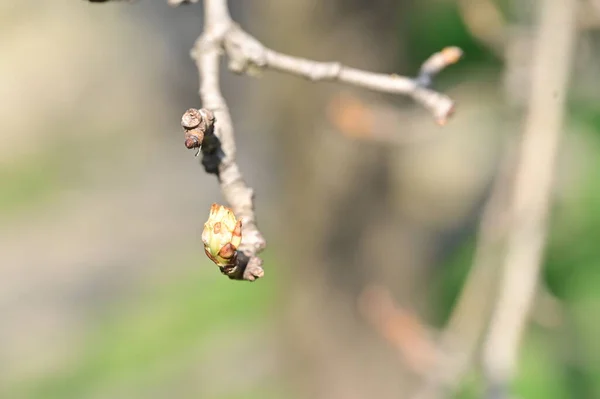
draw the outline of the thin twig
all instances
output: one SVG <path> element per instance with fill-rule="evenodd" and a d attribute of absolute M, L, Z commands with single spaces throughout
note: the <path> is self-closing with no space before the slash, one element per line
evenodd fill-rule
<path fill-rule="evenodd" d="M 484 367 L 489 383 L 490 397 L 505 397 L 509 384 L 513 377 L 520 344 L 536 290 L 542 259 L 547 227 L 547 220 L 550 207 L 556 158 L 561 137 L 565 100 L 576 33 L 576 0 L 541 0 L 540 20 L 533 53 L 532 80 L 529 108 L 519 152 L 519 158 L 510 208 L 510 224 L 505 255 L 502 259 L 503 276 L 501 280 L 500 293 L 484 346 Z"/>
<path fill-rule="evenodd" d="M 269 69 L 294 75 L 305 78 L 311 81 L 334 81 L 372 90 L 387 93 L 408 95 L 433 113 L 436 120 L 439 124 L 445 124 L 454 111 L 454 102 L 447 96 L 427 88 L 432 77 L 444 68 L 458 61 L 462 55 L 462 51 L 456 47 L 449 47 L 434 55 L 427 60 L 421 70 L 420 80 L 394 74 L 378 74 L 345 66 L 338 62 L 320 62 L 293 56 L 277 52 L 266 47 L 256 39 L 244 31 L 239 26 L 234 25 L 225 37 L 225 47 L 229 60 L 229 69 L 237 73 L 251 73 L 256 70 Z"/>
<path fill-rule="evenodd" d="M 204 32 L 197 41 L 191 56 L 196 60 L 200 81 L 200 95 L 203 107 L 213 112 L 215 120 L 214 134 L 219 140 L 222 154 L 218 168 L 218 176 L 222 191 L 225 198 L 238 218 L 242 220 L 242 243 L 238 249 L 244 256 L 238 256 L 239 265 L 231 270 L 229 277 L 236 279 L 242 279 L 251 281 L 263 276 L 262 262 L 256 255 L 265 248 L 266 242 L 257 227 L 254 209 L 254 192 L 245 182 L 236 161 L 236 147 L 233 126 L 228 107 L 220 89 L 219 75 L 219 60 L 221 55 L 222 41 L 225 34 L 232 24 L 227 5 L 226 0 L 204 0 L 204 15 L 205 19 Z"/>

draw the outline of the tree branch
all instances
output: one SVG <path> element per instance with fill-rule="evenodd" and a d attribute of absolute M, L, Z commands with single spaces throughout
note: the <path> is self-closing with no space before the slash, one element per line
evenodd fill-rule
<path fill-rule="evenodd" d="M 446 96 L 428 88 L 434 75 L 460 58 L 462 54 L 460 49 L 452 47 L 435 54 L 426 61 L 421 69 L 418 79 L 389 75 L 377 74 L 346 67 L 338 63 L 327 63 L 312 61 L 279 53 L 267 48 L 232 21 L 225 0 L 204 0 L 204 31 L 197 41 L 192 52 L 198 68 L 200 83 L 200 95 L 204 110 L 187 110 L 182 120 L 188 148 L 202 148 L 204 166 L 207 172 L 214 173 L 218 176 L 223 194 L 233 211 L 242 221 L 242 240 L 235 266 L 223 272 L 233 279 L 243 279 L 252 281 L 263 276 L 262 262 L 257 256 L 267 245 L 257 226 L 254 210 L 253 191 L 245 182 L 236 162 L 236 149 L 233 126 L 228 108 L 220 89 L 219 76 L 219 61 L 224 49 L 229 61 L 229 70 L 238 73 L 250 72 L 254 69 L 271 69 L 289 73 L 315 81 L 331 80 L 379 91 L 409 95 L 430 110 L 440 124 L 444 124 L 454 109 L 454 103 Z M 202 138 L 198 135 L 195 141 L 189 141 L 189 135 L 195 132 L 202 127 Z M 205 121 L 202 125 L 188 122 L 196 119 Z M 207 116 L 213 117 L 212 121 L 207 120 Z"/>
<path fill-rule="evenodd" d="M 485 204 L 478 229 L 476 246 L 471 268 L 444 329 L 440 332 L 437 344 L 442 355 L 424 379 L 423 384 L 411 398 L 415 399 L 433 399 L 453 396 L 473 362 L 481 340 L 489 320 L 497 288 L 499 256 L 503 249 L 509 222 L 506 210 L 510 192 L 514 178 L 515 145 L 511 141 L 506 147 L 491 191 Z"/>
<path fill-rule="evenodd" d="M 551 200 L 556 159 L 560 143 L 566 94 L 576 33 L 576 0 L 542 0 L 540 4 L 540 19 L 533 56 L 531 93 L 529 97 L 529 109 L 519 149 L 519 156 L 509 212 L 510 221 L 505 254 L 501 260 L 503 271 L 497 305 L 491 319 L 490 328 L 484 344 L 484 367 L 489 381 L 490 397 L 507 397 L 508 385 L 513 377 L 519 348 L 537 286 L 538 277 L 541 266 Z"/>
<path fill-rule="evenodd" d="M 219 63 L 224 35 L 232 24 L 227 5 L 226 0 L 204 0 L 205 29 L 197 41 L 192 52 L 198 68 L 200 83 L 199 92 L 203 106 L 213 114 L 214 129 L 206 129 L 202 143 L 203 163 L 208 172 L 214 172 L 218 177 L 225 200 L 229 203 L 237 218 L 242 221 L 242 243 L 238 249 L 241 254 L 237 258 L 236 265 L 225 273 L 232 279 L 242 279 L 252 281 L 263 276 L 262 261 L 255 256 L 265 248 L 266 242 L 256 224 L 254 208 L 254 192 L 245 182 L 236 161 L 236 148 L 233 125 L 228 107 L 220 89 L 219 76 Z M 215 153 L 219 166 L 214 170 L 207 167 L 215 157 Z"/>
<path fill-rule="evenodd" d="M 200 82 L 200 93 L 203 109 L 189 109 L 182 117 L 182 126 L 185 132 L 185 144 L 187 148 L 200 148 L 203 155 L 202 163 L 206 171 L 217 175 L 224 196 L 235 214 L 242 222 L 242 240 L 234 266 L 221 270 L 232 279 L 254 280 L 263 276 L 262 261 L 257 256 L 267 245 L 257 226 L 254 208 L 254 193 L 244 180 L 236 161 L 236 148 L 233 125 L 227 105 L 220 88 L 219 75 L 219 61 L 224 52 L 228 58 L 229 69 L 236 73 L 250 73 L 254 70 L 271 69 L 306 78 L 312 81 L 334 81 L 382 92 L 408 95 L 429 110 L 439 124 L 445 124 L 454 110 L 454 103 L 450 98 L 429 88 L 435 75 L 447 66 L 459 60 L 463 52 L 455 47 L 449 47 L 429 58 L 423 65 L 417 78 L 373 73 L 345 66 L 336 62 L 319 62 L 279 53 L 266 47 L 232 21 L 226 0 L 204 0 L 204 31 L 197 41 L 191 53 L 197 64 Z M 169 4 L 174 6 L 186 3 L 194 3 L 198 0 L 168 0 Z M 94 2 L 103 2 L 109 0 L 87 0 Z"/>

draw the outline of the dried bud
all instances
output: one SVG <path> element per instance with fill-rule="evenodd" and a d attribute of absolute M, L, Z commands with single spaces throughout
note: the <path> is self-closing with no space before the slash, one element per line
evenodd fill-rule
<path fill-rule="evenodd" d="M 212 111 L 205 109 L 195 109 L 191 108 L 186 111 L 182 117 L 181 122 L 181 126 L 183 127 L 185 134 L 185 146 L 189 149 L 201 148 L 205 135 L 212 135 L 213 128 L 215 120 L 214 114 Z"/>
<path fill-rule="evenodd" d="M 212 204 L 208 220 L 204 225 L 204 229 L 202 235 L 202 239 L 204 246 L 206 255 L 216 264 L 222 268 L 229 268 L 234 266 L 237 258 L 237 249 L 241 243 L 242 236 L 241 233 L 241 220 L 237 221 L 235 216 L 230 208 L 216 204 Z"/>
<path fill-rule="evenodd" d="M 200 125 L 202 121 L 202 115 L 200 111 L 196 109 L 188 109 L 182 117 L 181 124 L 184 129 L 185 133 L 185 145 L 187 149 L 200 148 L 204 137 L 204 133 L 203 129 Z"/>
<path fill-rule="evenodd" d="M 200 148 L 202 144 L 202 142 L 204 138 L 204 134 L 200 131 L 196 129 L 188 131 L 185 134 L 185 144 L 186 148 L 191 149 L 196 148 Z"/>
<path fill-rule="evenodd" d="M 191 108 L 187 110 L 182 117 L 181 124 L 184 129 L 191 129 L 195 128 L 199 126 L 202 120 L 202 115 L 199 110 Z"/>

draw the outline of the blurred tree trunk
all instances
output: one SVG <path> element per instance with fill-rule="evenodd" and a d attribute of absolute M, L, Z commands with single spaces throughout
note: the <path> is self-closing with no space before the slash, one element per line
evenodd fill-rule
<path fill-rule="evenodd" d="M 370 231 L 384 231 L 395 222 L 389 219 L 389 148 L 383 145 L 348 140 L 329 126 L 325 112 L 333 94 L 346 87 L 327 84 L 312 84 L 292 77 L 272 74 L 262 83 L 273 129 L 279 141 L 283 200 L 280 230 L 285 232 L 285 244 L 279 258 L 284 264 L 273 266 L 285 269 L 284 297 L 285 305 L 284 347 L 285 360 L 288 364 L 287 375 L 300 397 L 336 399 L 399 397 L 409 389 L 397 355 L 362 320 L 356 310 L 357 297 L 367 283 L 386 277 L 385 268 L 393 270 L 394 287 L 404 284 L 408 293 L 411 282 L 400 262 L 395 248 L 367 245 L 371 240 L 364 240 Z M 262 26 L 252 28 L 259 38 L 276 50 L 325 61 L 335 60 L 357 67 L 380 72 L 398 71 L 399 37 L 398 18 L 410 2 L 353 0 L 343 1 L 265 2 L 254 17 Z M 377 98 L 378 94 L 356 92 L 362 98 Z"/>

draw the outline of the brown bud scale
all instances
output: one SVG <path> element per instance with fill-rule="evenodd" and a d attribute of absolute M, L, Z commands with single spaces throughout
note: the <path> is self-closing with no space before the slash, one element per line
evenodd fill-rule
<path fill-rule="evenodd" d="M 199 126 L 202 120 L 202 116 L 199 110 L 195 109 L 189 109 L 183 114 L 181 122 L 181 126 L 186 129 L 193 129 Z"/>

